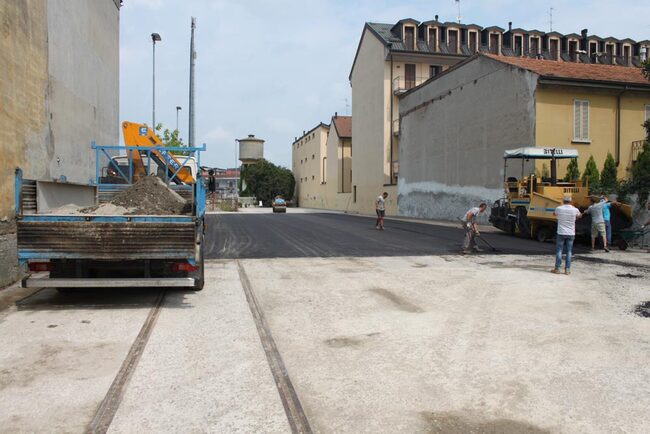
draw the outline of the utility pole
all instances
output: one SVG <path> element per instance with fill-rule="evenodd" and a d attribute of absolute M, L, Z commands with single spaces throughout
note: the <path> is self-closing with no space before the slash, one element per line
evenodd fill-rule
<path fill-rule="evenodd" d="M 189 106 L 189 121 L 188 144 L 190 146 L 195 146 L 195 139 L 194 120 L 195 112 L 194 91 L 195 87 L 194 80 L 194 74 L 196 53 L 194 49 L 194 34 L 196 26 L 196 18 L 191 16 L 191 30 L 190 53 L 190 71 Z"/>
<path fill-rule="evenodd" d="M 553 13 L 554 9 L 552 6 L 549 11 L 550 23 L 550 32 L 554 31 L 553 30 Z"/>
<path fill-rule="evenodd" d="M 160 42 L 162 37 L 157 33 L 152 33 L 151 36 L 153 47 L 153 59 L 152 63 L 153 75 L 152 84 L 153 88 L 152 109 L 152 128 L 155 132 L 156 123 L 155 122 L 155 46 L 157 41 Z"/>

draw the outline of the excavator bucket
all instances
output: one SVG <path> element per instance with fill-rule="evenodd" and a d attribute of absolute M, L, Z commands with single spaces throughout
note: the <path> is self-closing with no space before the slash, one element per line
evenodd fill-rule
<path fill-rule="evenodd" d="M 168 179 L 178 183 L 189 184 L 195 183 L 195 180 L 190 171 L 186 167 L 182 167 L 182 163 L 170 152 L 164 148 L 164 144 L 146 124 L 139 124 L 124 121 L 122 124 L 124 140 L 126 146 L 135 148 L 131 152 L 131 156 L 134 163 L 134 174 L 137 178 L 146 173 L 142 157 L 145 154 L 150 155 L 151 159 L 161 168 L 166 170 Z M 153 149 L 145 149 L 152 147 L 161 147 Z"/>

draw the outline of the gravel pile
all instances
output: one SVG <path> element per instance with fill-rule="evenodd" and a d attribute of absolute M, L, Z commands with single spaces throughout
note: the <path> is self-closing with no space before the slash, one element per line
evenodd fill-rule
<path fill-rule="evenodd" d="M 154 175 L 144 177 L 127 189 L 115 195 L 111 201 L 100 205 L 83 209 L 82 213 L 106 215 L 108 214 L 117 215 L 177 215 L 191 212 L 191 205 L 177 193 L 168 187 L 161 179 Z"/>

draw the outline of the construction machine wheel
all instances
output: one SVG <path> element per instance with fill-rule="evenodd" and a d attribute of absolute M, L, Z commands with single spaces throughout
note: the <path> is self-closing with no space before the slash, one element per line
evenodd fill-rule
<path fill-rule="evenodd" d="M 537 241 L 542 242 L 542 243 L 551 240 L 553 236 L 552 232 L 550 228 L 546 226 L 542 226 L 544 227 L 540 227 L 537 231 L 536 237 Z"/>

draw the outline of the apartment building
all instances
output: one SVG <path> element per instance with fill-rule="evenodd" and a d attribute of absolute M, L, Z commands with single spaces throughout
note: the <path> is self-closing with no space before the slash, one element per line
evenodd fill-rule
<path fill-rule="evenodd" d="M 376 196 L 383 191 L 388 191 L 387 215 L 397 214 L 397 185 L 401 170 L 400 163 L 400 96 L 476 53 L 486 53 L 508 57 L 520 57 L 540 59 L 548 61 L 637 67 L 650 50 L 650 42 L 590 35 L 586 29 L 579 34 L 565 34 L 515 28 L 509 23 L 507 30 L 497 26 L 483 27 L 473 24 L 461 24 L 454 22 L 440 22 L 437 15 L 434 20 L 421 22 L 408 18 L 394 24 L 367 23 L 364 27 L 349 77 L 352 88 L 352 114 L 354 121 L 352 131 L 355 152 L 363 157 L 352 160 L 352 188 L 356 193 L 352 209 L 365 213 L 372 213 Z"/>
<path fill-rule="evenodd" d="M 398 185 L 399 214 L 418 217 L 453 219 L 462 215 L 471 204 L 498 199 L 503 196 L 504 167 L 502 157 L 505 150 L 525 146 L 571 148 L 578 150 L 580 171 L 584 172 L 588 157 L 593 156 L 598 167 L 602 169 L 607 154 L 611 153 L 618 165 L 618 177 L 625 178 L 642 147 L 645 132 L 642 125 L 650 116 L 650 82 L 644 77 L 640 68 L 613 65 L 558 61 L 479 53 L 400 97 L 401 146 L 400 153 L 401 172 Z M 527 174 L 540 169 L 530 163 L 520 168 Z M 564 176 L 567 162 L 562 159 L 558 166 L 558 176 Z M 519 167 L 509 176 L 522 176 Z"/>
<path fill-rule="evenodd" d="M 327 180 L 327 157 L 326 146 L 330 126 L 322 122 L 307 132 L 303 131 L 302 136 L 296 137 L 292 145 L 292 169 L 296 182 L 296 197 L 298 206 L 309 208 L 326 208 L 325 193 L 325 187 Z"/>

